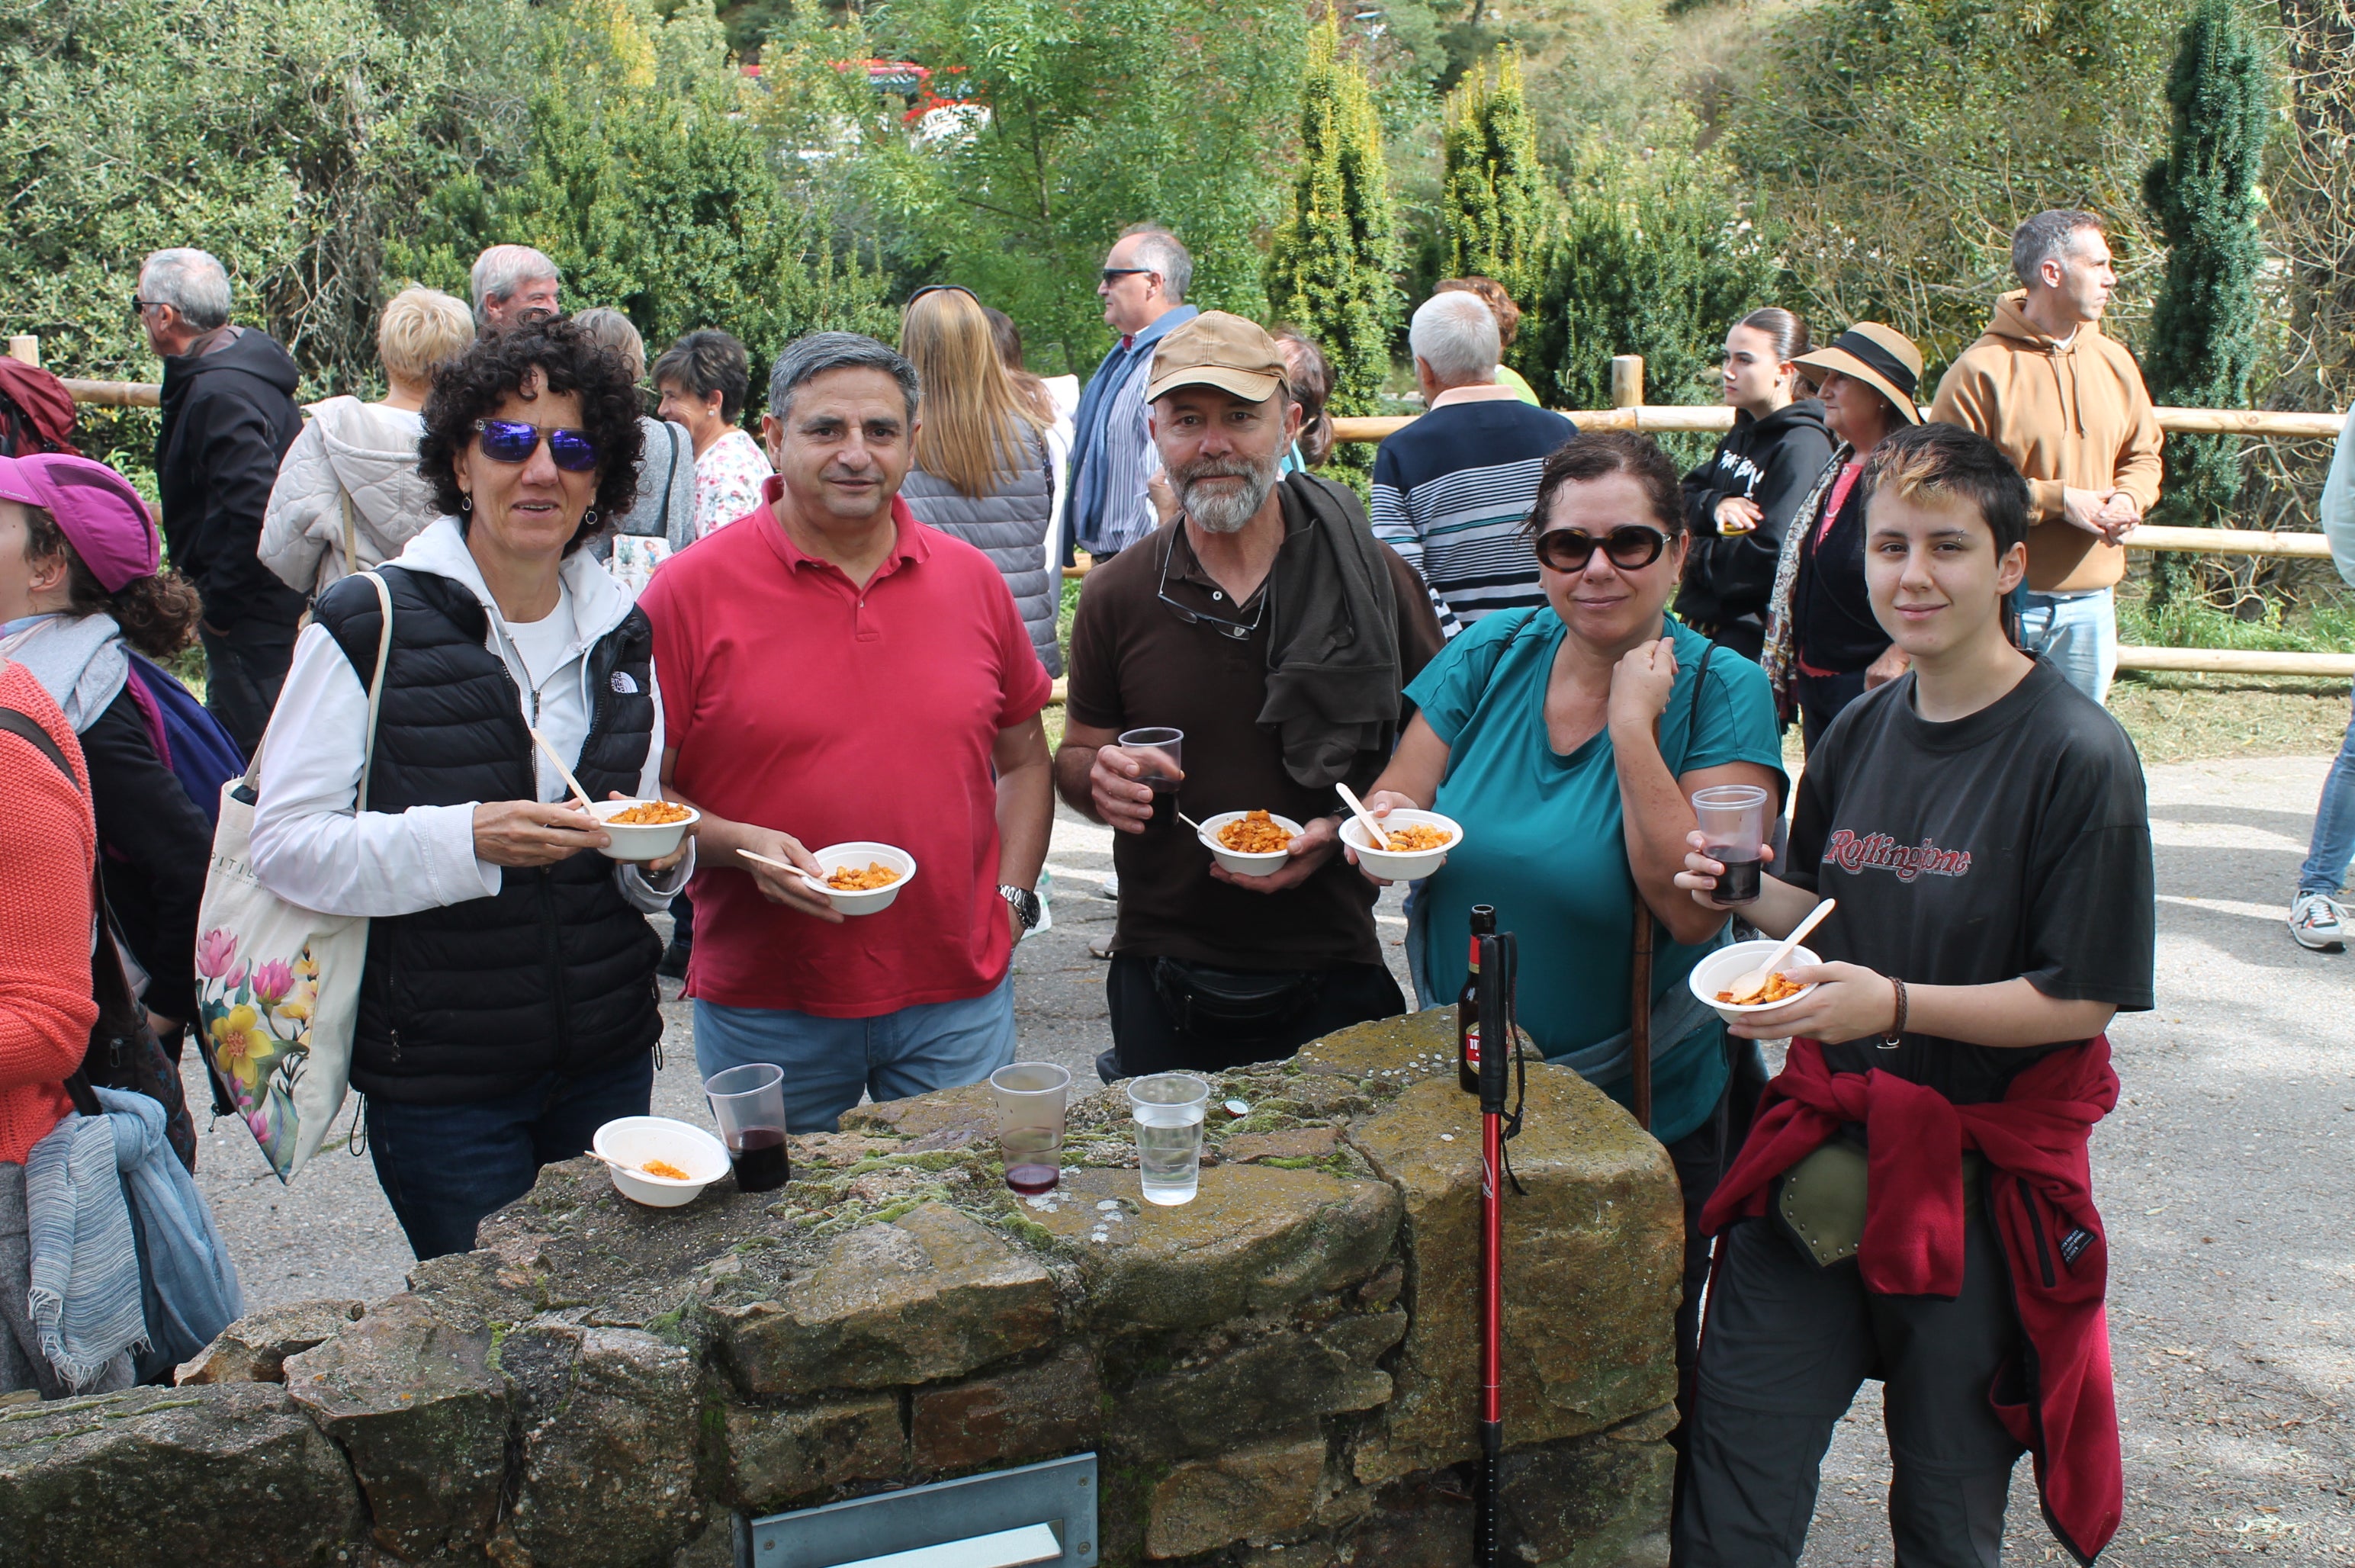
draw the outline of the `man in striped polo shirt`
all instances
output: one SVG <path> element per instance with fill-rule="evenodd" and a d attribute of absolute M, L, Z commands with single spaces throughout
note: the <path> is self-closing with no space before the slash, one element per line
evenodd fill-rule
<path fill-rule="evenodd" d="M 1375 534 L 1419 571 L 1442 606 L 1448 634 L 1490 612 L 1543 603 L 1536 562 L 1522 534 L 1544 458 L 1577 432 L 1563 416 L 1521 402 L 1513 389 L 1497 383 L 1501 338 L 1496 318 L 1476 293 L 1451 292 L 1433 296 L 1414 312 L 1409 343 L 1429 412 L 1381 442 L 1374 467 L 1370 517 Z"/>

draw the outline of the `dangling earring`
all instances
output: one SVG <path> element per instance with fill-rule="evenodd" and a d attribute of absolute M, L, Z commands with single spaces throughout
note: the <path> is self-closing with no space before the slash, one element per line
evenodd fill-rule
<path fill-rule="evenodd" d="M 594 507 L 584 510 L 581 525 L 581 528 L 592 528 L 597 525 L 598 515 Z"/>
<path fill-rule="evenodd" d="M 471 513 L 472 504 L 471 495 L 462 495 L 459 510 L 463 513 Z"/>

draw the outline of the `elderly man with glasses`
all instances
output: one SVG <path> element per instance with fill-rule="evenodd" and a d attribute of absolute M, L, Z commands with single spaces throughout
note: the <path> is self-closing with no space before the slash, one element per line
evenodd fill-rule
<path fill-rule="evenodd" d="M 1209 1070 L 1284 1057 L 1321 1033 L 1405 1009 L 1376 935 L 1373 890 L 1337 853 L 1338 784 L 1369 786 L 1389 758 L 1402 716 L 1401 688 L 1442 646 L 1433 603 L 1408 565 L 1375 538 L 1351 491 L 1301 472 L 1279 479 L 1279 464 L 1301 421 L 1277 345 L 1257 325 L 1213 312 L 1162 337 L 1150 364 L 1151 432 L 1181 511 L 1087 578 L 1072 635 L 1066 730 L 1054 769 L 1063 801 L 1114 829 L 1120 905 L 1107 990 L 1114 1048 L 1098 1061 L 1105 1079 L 1177 1068 Z M 1273 875 L 1239 876 L 1216 865 L 1207 846 L 1177 818 L 1258 809 L 1303 825 Z M 1178 767 L 1131 732 L 1146 728 L 1182 731 Z"/>
<path fill-rule="evenodd" d="M 1104 303 L 1104 321 L 1120 337 L 1086 386 L 1075 416 L 1071 464 L 1072 496 L 1067 510 L 1070 539 L 1101 561 L 1154 530 L 1160 521 L 1147 488 L 1162 470 L 1146 414 L 1146 380 L 1156 347 L 1167 336 L 1199 314 L 1183 302 L 1194 266 L 1188 251 L 1167 229 L 1143 223 L 1124 230 L 1107 254 L 1097 292 Z"/>
<path fill-rule="evenodd" d="M 304 424 L 293 398 L 300 374 L 285 349 L 263 332 L 230 324 L 231 289 L 223 264 L 203 251 L 172 248 L 146 257 L 132 306 L 152 349 L 163 361 L 161 419 L 155 455 L 163 529 L 173 568 L 198 587 L 205 608 L 198 630 L 207 656 L 207 706 L 249 756 L 258 743 L 289 667 L 305 597 L 280 581 L 259 555 L 264 518 L 282 460 Z"/>

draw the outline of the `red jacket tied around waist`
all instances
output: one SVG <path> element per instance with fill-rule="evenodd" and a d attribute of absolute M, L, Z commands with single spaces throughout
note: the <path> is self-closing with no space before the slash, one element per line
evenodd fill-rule
<path fill-rule="evenodd" d="M 1785 1070 L 1766 1087 L 1754 1129 L 1702 1214 L 1702 1231 L 1716 1235 L 1737 1218 L 1765 1214 L 1774 1180 L 1829 1138 L 1844 1122 L 1868 1128 L 1868 1213 L 1857 1259 L 1868 1289 L 1890 1296 L 1955 1296 L 1963 1282 L 1965 1250 L 1962 1152 L 1977 1148 L 1986 1160 L 1988 1211 L 2006 1256 L 2026 1348 L 2022 1365 L 1999 1378 L 1989 1397 L 2004 1424 L 2031 1453 L 2046 1520 L 2079 1561 L 2090 1563 L 2116 1531 L 2122 1513 L 2122 1469 L 2105 1315 L 2106 1240 L 2090 1189 L 2088 1147 L 2092 1125 L 2114 1107 L 2119 1087 L 2105 1035 L 2044 1057 L 2013 1079 L 2004 1101 L 1957 1105 L 1934 1091 L 1884 1072 L 1831 1073 L 1814 1040 L 1793 1040 Z"/>

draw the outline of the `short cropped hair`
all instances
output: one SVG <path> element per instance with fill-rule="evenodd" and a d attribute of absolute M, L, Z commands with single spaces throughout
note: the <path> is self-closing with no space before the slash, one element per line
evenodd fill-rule
<path fill-rule="evenodd" d="M 902 389 L 908 419 L 914 421 L 919 399 L 919 379 L 913 365 L 896 350 L 872 337 L 849 332 L 827 331 L 810 334 L 789 344 L 773 363 L 769 389 L 769 412 L 781 421 L 787 419 L 793 394 L 804 384 L 820 375 L 842 368 L 875 368 L 891 375 Z"/>
<path fill-rule="evenodd" d="M 1120 238 L 1143 237 L 1135 255 L 1143 264 L 1161 276 L 1166 291 L 1173 300 L 1182 303 L 1189 287 L 1194 263 L 1189 251 L 1166 226 L 1143 222 L 1123 229 Z"/>
<path fill-rule="evenodd" d="M 624 314 L 613 308 L 600 306 L 576 313 L 571 319 L 591 341 L 620 356 L 634 383 L 645 378 L 646 365 L 643 336 Z"/>
<path fill-rule="evenodd" d="M 1502 284 L 1490 278 L 1477 274 L 1443 280 L 1434 285 L 1434 293 L 1461 292 L 1472 293 L 1485 302 L 1496 317 L 1502 348 L 1509 349 L 1515 342 L 1523 313 Z"/>
<path fill-rule="evenodd" d="M 2106 233 L 2105 221 L 2094 212 L 2075 209 L 2051 209 L 2038 213 L 2019 226 L 2013 237 L 2011 252 L 2012 269 L 2022 285 L 2032 288 L 2038 284 L 2040 269 L 2045 261 L 2065 256 L 2077 233 L 2089 229 L 2097 233 Z"/>
<path fill-rule="evenodd" d="M 1426 363 L 1436 379 L 1449 386 L 1494 380 L 1501 352 L 1501 332 L 1493 310 L 1476 293 L 1465 291 L 1435 293 L 1417 308 L 1411 320 L 1409 339 L 1412 355 Z"/>
<path fill-rule="evenodd" d="M 1655 520 L 1672 541 L 1687 531 L 1679 469 L 1649 435 L 1627 432 L 1582 432 L 1546 457 L 1524 532 L 1533 536 L 1543 530 L 1553 496 L 1566 484 L 1589 482 L 1614 474 L 1625 474 L 1642 488 Z"/>
<path fill-rule="evenodd" d="M 144 261 L 138 285 L 140 296 L 148 303 L 172 305 L 188 325 L 203 332 L 218 328 L 228 323 L 231 306 L 231 287 L 222 262 L 205 251 L 176 247 L 154 252 Z"/>
<path fill-rule="evenodd" d="M 1987 437 L 1962 426 L 1939 422 L 1901 428 L 1879 444 L 1867 461 L 1858 484 L 1859 507 L 1866 507 L 1883 492 L 1911 500 L 1962 503 L 1976 511 L 1993 534 L 1998 558 L 2029 537 L 2031 500 L 2029 485 L 2005 453 Z"/>
<path fill-rule="evenodd" d="M 741 414 L 749 391 L 749 357 L 743 344 L 726 331 L 702 328 L 682 336 L 655 361 L 651 378 L 657 388 L 668 382 L 698 400 L 707 400 L 715 391 L 721 395 L 721 418 L 733 425 Z"/>
<path fill-rule="evenodd" d="M 477 335 L 473 316 L 464 303 L 443 292 L 413 284 L 396 294 L 380 315 L 377 334 L 378 355 L 389 375 L 410 381 L 427 381 L 438 367 L 463 355 Z"/>
<path fill-rule="evenodd" d="M 500 244 L 488 247 L 479 254 L 471 272 L 471 290 L 474 313 L 479 325 L 486 320 L 485 307 L 490 302 L 506 300 L 528 281 L 544 278 L 561 283 L 560 271 L 548 255 L 531 247 L 516 244 Z"/>

